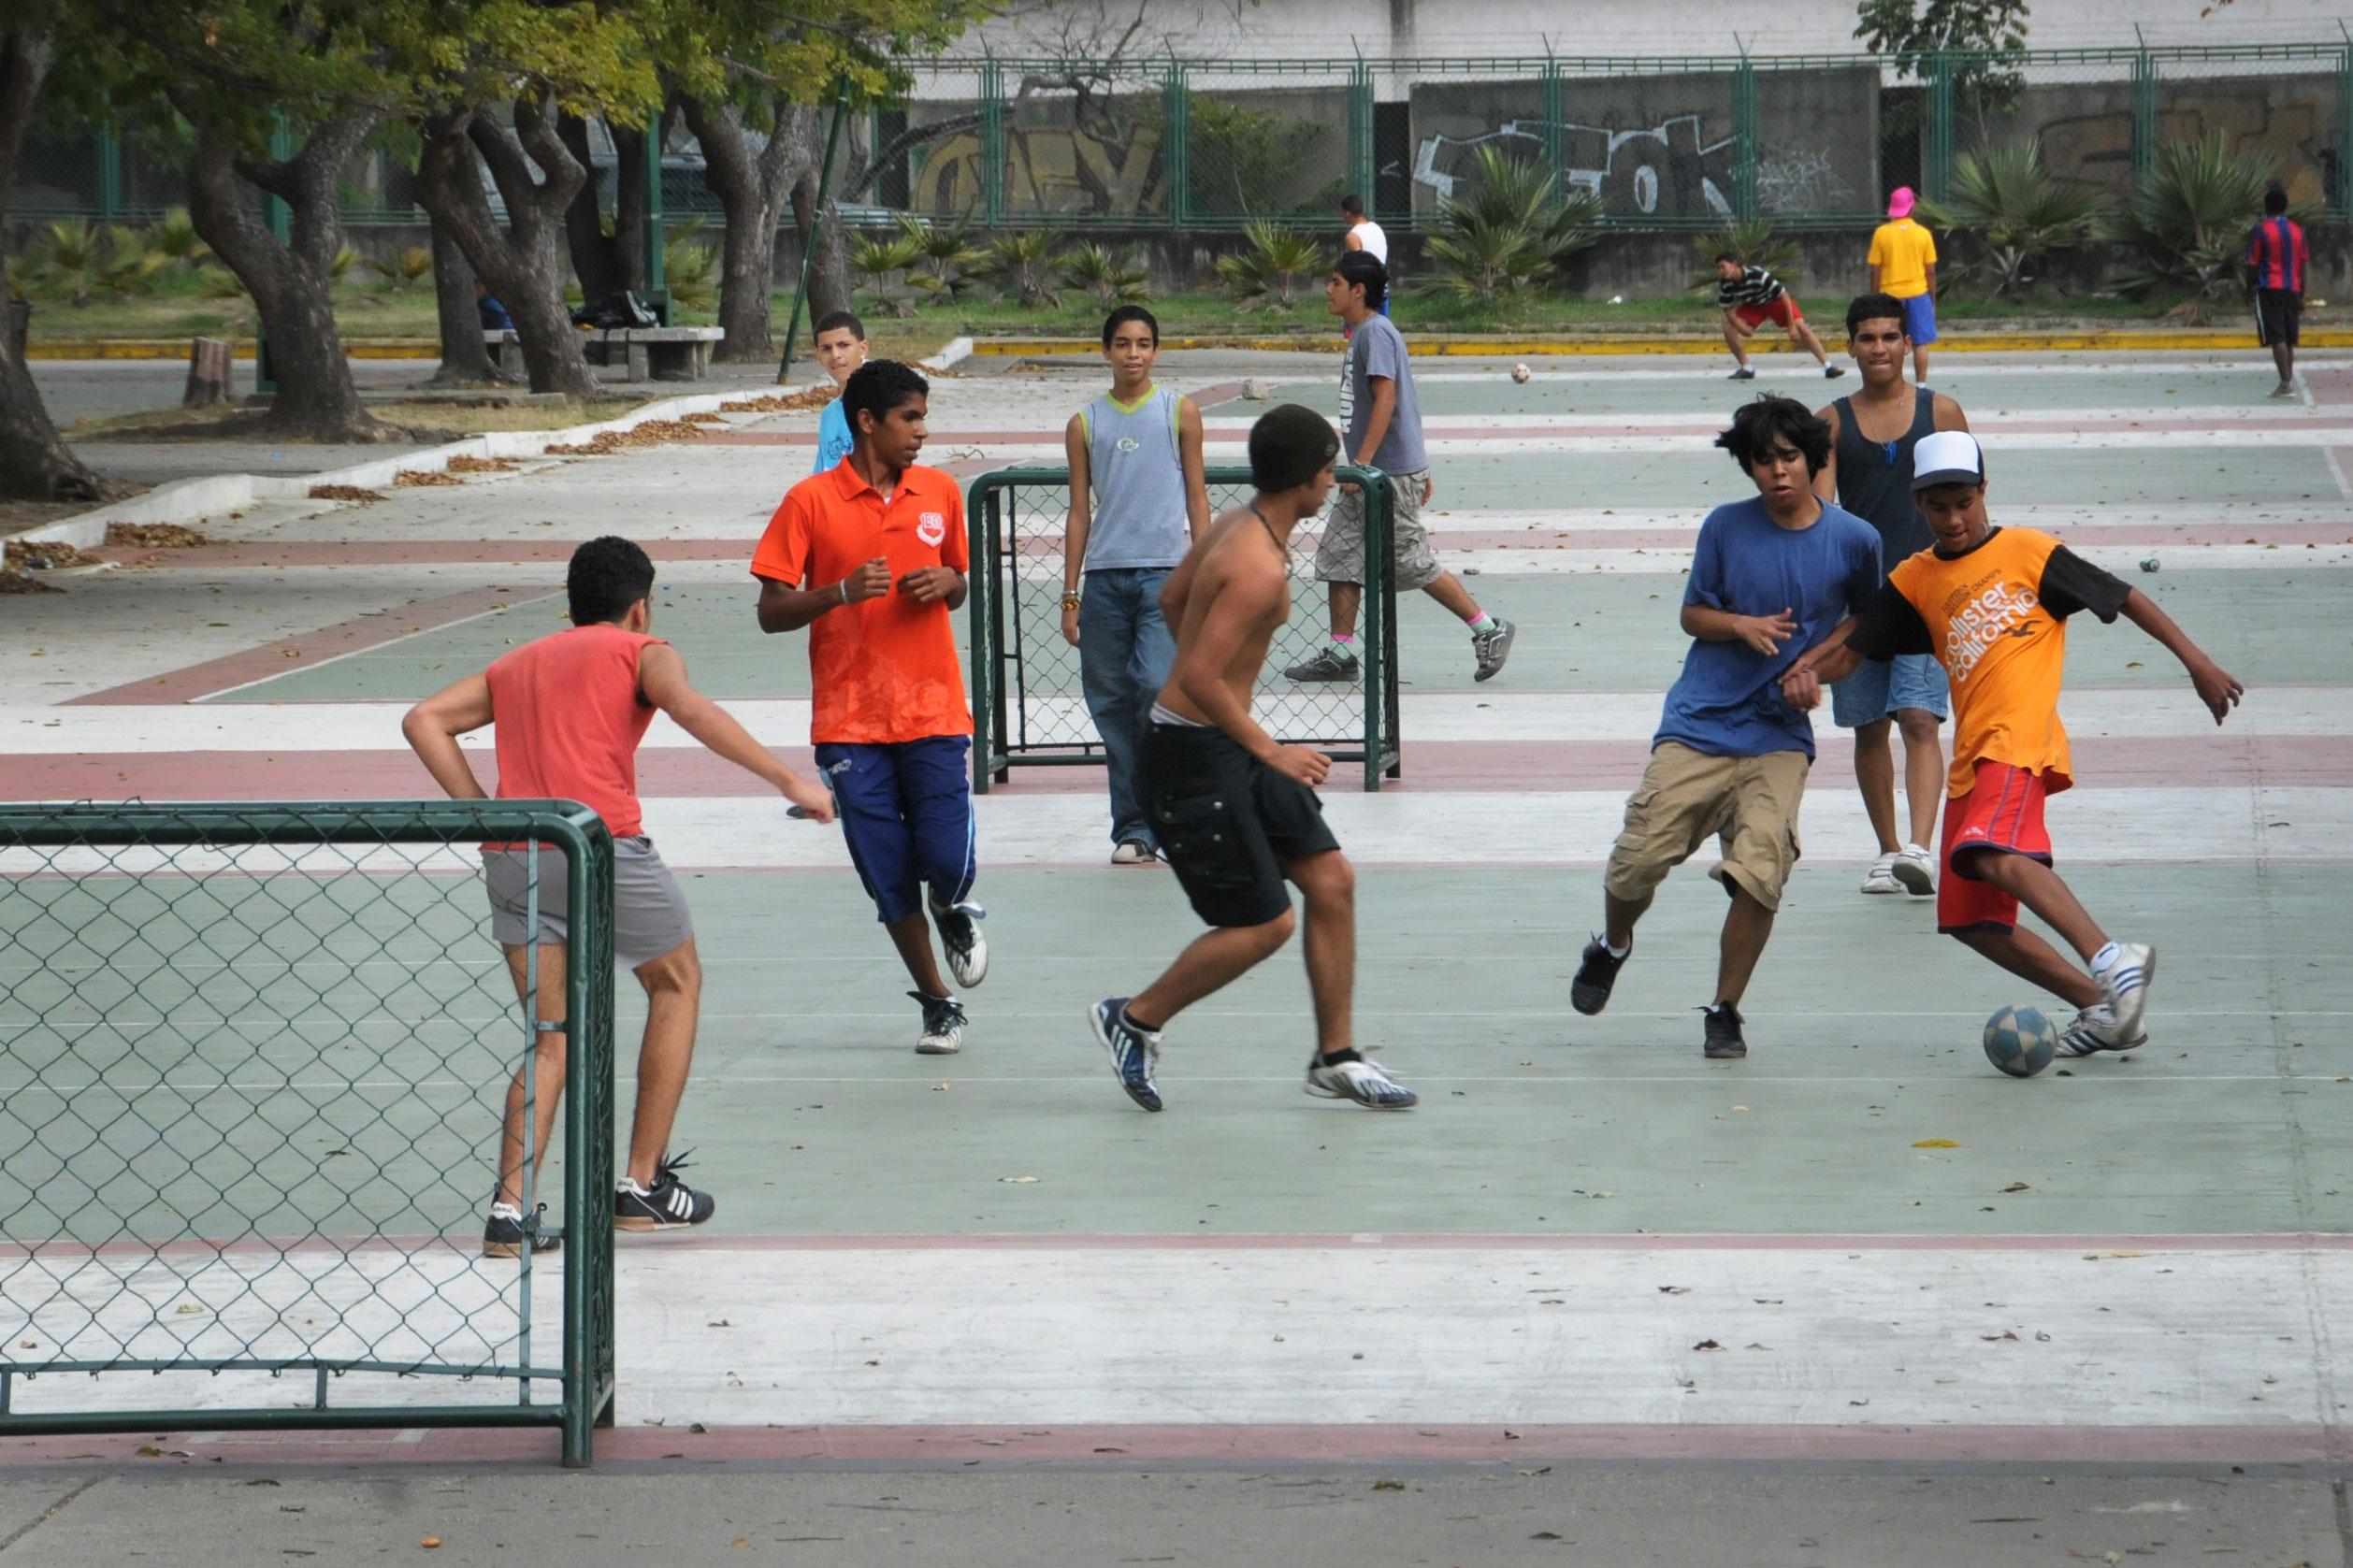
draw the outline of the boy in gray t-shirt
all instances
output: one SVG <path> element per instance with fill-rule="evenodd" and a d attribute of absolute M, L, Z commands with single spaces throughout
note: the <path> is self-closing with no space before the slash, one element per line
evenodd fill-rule
<path fill-rule="evenodd" d="M 1387 268 L 1369 252 L 1344 253 L 1327 286 L 1327 308 L 1346 321 L 1351 332 L 1343 361 L 1340 399 L 1345 461 L 1382 471 L 1390 491 L 1393 587 L 1423 590 L 1470 627 L 1478 682 L 1489 680 L 1503 668 L 1517 631 L 1513 624 L 1482 611 L 1457 578 L 1437 565 L 1421 514 L 1434 492 L 1407 348 L 1401 334 L 1380 309 L 1387 296 Z M 1365 501 L 1355 486 L 1343 486 L 1331 504 L 1316 556 L 1316 575 L 1329 585 L 1331 640 L 1325 649 L 1284 672 L 1295 682 L 1354 681 L 1360 673 L 1354 634 L 1364 578 Z"/>

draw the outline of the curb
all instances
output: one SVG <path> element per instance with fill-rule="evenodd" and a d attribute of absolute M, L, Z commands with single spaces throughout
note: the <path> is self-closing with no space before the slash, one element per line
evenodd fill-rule
<path fill-rule="evenodd" d="M 36 339 L 25 346 L 26 360 L 186 360 L 190 352 L 188 338 L 101 338 L 94 339 Z M 440 354 L 439 339 L 409 339 L 345 340 L 343 347 L 347 359 L 437 359 Z M 232 340 L 231 359 L 251 364 L 256 357 L 256 345 L 252 339 Z"/>
<path fill-rule="evenodd" d="M 627 431 L 647 422 L 716 410 L 721 404 L 758 395 L 740 390 L 674 397 L 645 404 L 616 418 L 556 430 L 489 432 L 447 444 L 377 459 L 340 469 L 289 476 L 216 475 L 174 482 L 133 498 L 64 519 L 14 536 L 23 542 L 59 542 L 87 550 L 101 547 L 110 523 L 196 525 L 213 514 L 265 501 L 306 500 L 312 486 L 334 484 L 368 488 L 389 487 L 401 471 L 440 471 L 457 456 L 524 458 L 541 456 L 550 445 L 583 443 L 602 433 Z"/>
<path fill-rule="evenodd" d="M 2073 331 L 1957 333 L 1942 337 L 1934 347 L 1939 353 L 2112 350 L 2245 350 L 2251 346 L 2249 332 L 2204 330 L 2143 331 L 2092 329 Z M 1456 338 L 1422 336 L 1407 340 L 1408 352 L 1416 356 L 1588 356 L 1640 354 L 1720 355 L 1725 352 L 1721 338 L 1597 334 L 1589 338 Z M 1260 352 L 1339 352 L 1346 340 L 1336 336 L 1305 335 L 1297 337 L 1172 336 L 1162 340 L 1162 350 L 1243 350 Z M 1093 353 L 1098 346 L 1090 338 L 993 338 L 977 341 L 972 352 L 984 356 L 1037 356 Z M 2305 329 L 2302 348 L 2353 348 L 2353 328 Z M 1750 344 L 1751 353 L 1798 353 L 1794 344 Z"/>

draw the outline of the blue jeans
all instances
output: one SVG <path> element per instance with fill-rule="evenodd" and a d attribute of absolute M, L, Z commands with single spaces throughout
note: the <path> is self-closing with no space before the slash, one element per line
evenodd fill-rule
<path fill-rule="evenodd" d="M 1160 609 L 1160 594 L 1171 568 L 1104 568 L 1087 572 L 1079 619 L 1079 653 L 1083 695 L 1106 753 L 1113 842 L 1157 843 L 1138 800 L 1135 780 L 1137 754 L 1154 703 L 1172 669 L 1176 645 Z"/>

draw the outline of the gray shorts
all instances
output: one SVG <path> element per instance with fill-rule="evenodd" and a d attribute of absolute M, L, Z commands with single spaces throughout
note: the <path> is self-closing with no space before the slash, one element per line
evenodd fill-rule
<path fill-rule="evenodd" d="M 1444 573 L 1432 550 L 1422 518 L 1423 482 L 1427 471 L 1390 476 L 1393 586 L 1400 592 L 1423 589 Z M 1319 581 L 1363 584 L 1364 581 L 1364 499 L 1360 492 L 1335 490 L 1315 557 L 1315 572 Z"/>
<path fill-rule="evenodd" d="M 677 948 L 693 937 L 691 919 L 682 891 L 648 837 L 614 840 L 614 957 L 619 968 L 633 970 Z M 563 944 L 568 935 L 567 908 L 568 869 L 561 850 L 544 846 L 539 853 L 538 922 L 535 935 L 527 926 L 530 852 L 519 850 L 486 850 L 483 857 L 495 941 L 506 946 Z"/>

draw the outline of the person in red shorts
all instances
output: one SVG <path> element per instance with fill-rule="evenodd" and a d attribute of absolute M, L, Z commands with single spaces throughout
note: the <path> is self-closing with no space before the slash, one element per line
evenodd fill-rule
<path fill-rule="evenodd" d="M 2130 1050 L 2145 1043 L 2144 1009 L 2157 958 L 2153 947 L 2112 942 L 2054 870 L 2044 800 L 2072 785 L 2071 750 L 2057 712 L 2068 618 L 2085 610 L 2110 624 L 2121 613 L 2179 658 L 2218 725 L 2243 696 L 2244 686 L 2205 655 L 2154 601 L 2040 531 L 1997 527 L 1988 520 L 1983 450 L 1966 431 L 1938 431 L 1915 445 L 1913 488 L 1936 543 L 1896 566 L 1874 606 L 1842 640 L 1828 639 L 1801 657 L 1783 680 L 1783 694 L 1796 706 L 1818 705 L 1822 685 L 1849 674 L 1863 659 L 1930 652 L 1944 665 L 1951 683 L 1956 732 L 1942 847 L 1943 870 L 1937 892 L 1939 927 L 1999 965 L 2058 995 L 2080 1009 L 2057 1047 L 2064 1056 Z M 2021 903 L 2042 918 L 2084 958 L 2088 975 L 2015 922 Z"/>
<path fill-rule="evenodd" d="M 755 614 L 765 634 L 808 630 L 812 689 L 811 737 L 819 769 L 832 791 L 848 852 L 909 975 L 923 1019 L 916 1051 L 939 1056 L 960 1051 L 967 1015 L 941 971 L 931 936 L 936 924 L 950 974 L 969 989 L 986 978 L 989 950 L 979 927 L 986 911 L 972 896 L 978 870 L 969 769 L 973 726 L 950 617 L 966 601 L 968 542 L 960 494 L 949 475 L 917 463 L 927 437 L 928 381 L 908 365 L 873 359 L 847 377 L 839 398 L 854 444 L 838 465 L 796 483 L 776 509 L 750 563 L 760 588 Z"/>
<path fill-rule="evenodd" d="M 1737 362 L 1729 380 L 1752 381 L 1756 373 L 1748 362 L 1744 340 L 1768 320 L 1783 327 L 1822 365 L 1826 380 L 1842 377 L 1845 367 L 1832 364 L 1822 342 L 1806 323 L 1800 305 L 1777 278 L 1762 266 L 1743 265 L 1735 253 L 1725 251 L 1716 255 L 1717 304 L 1723 312 L 1725 338 Z"/>

